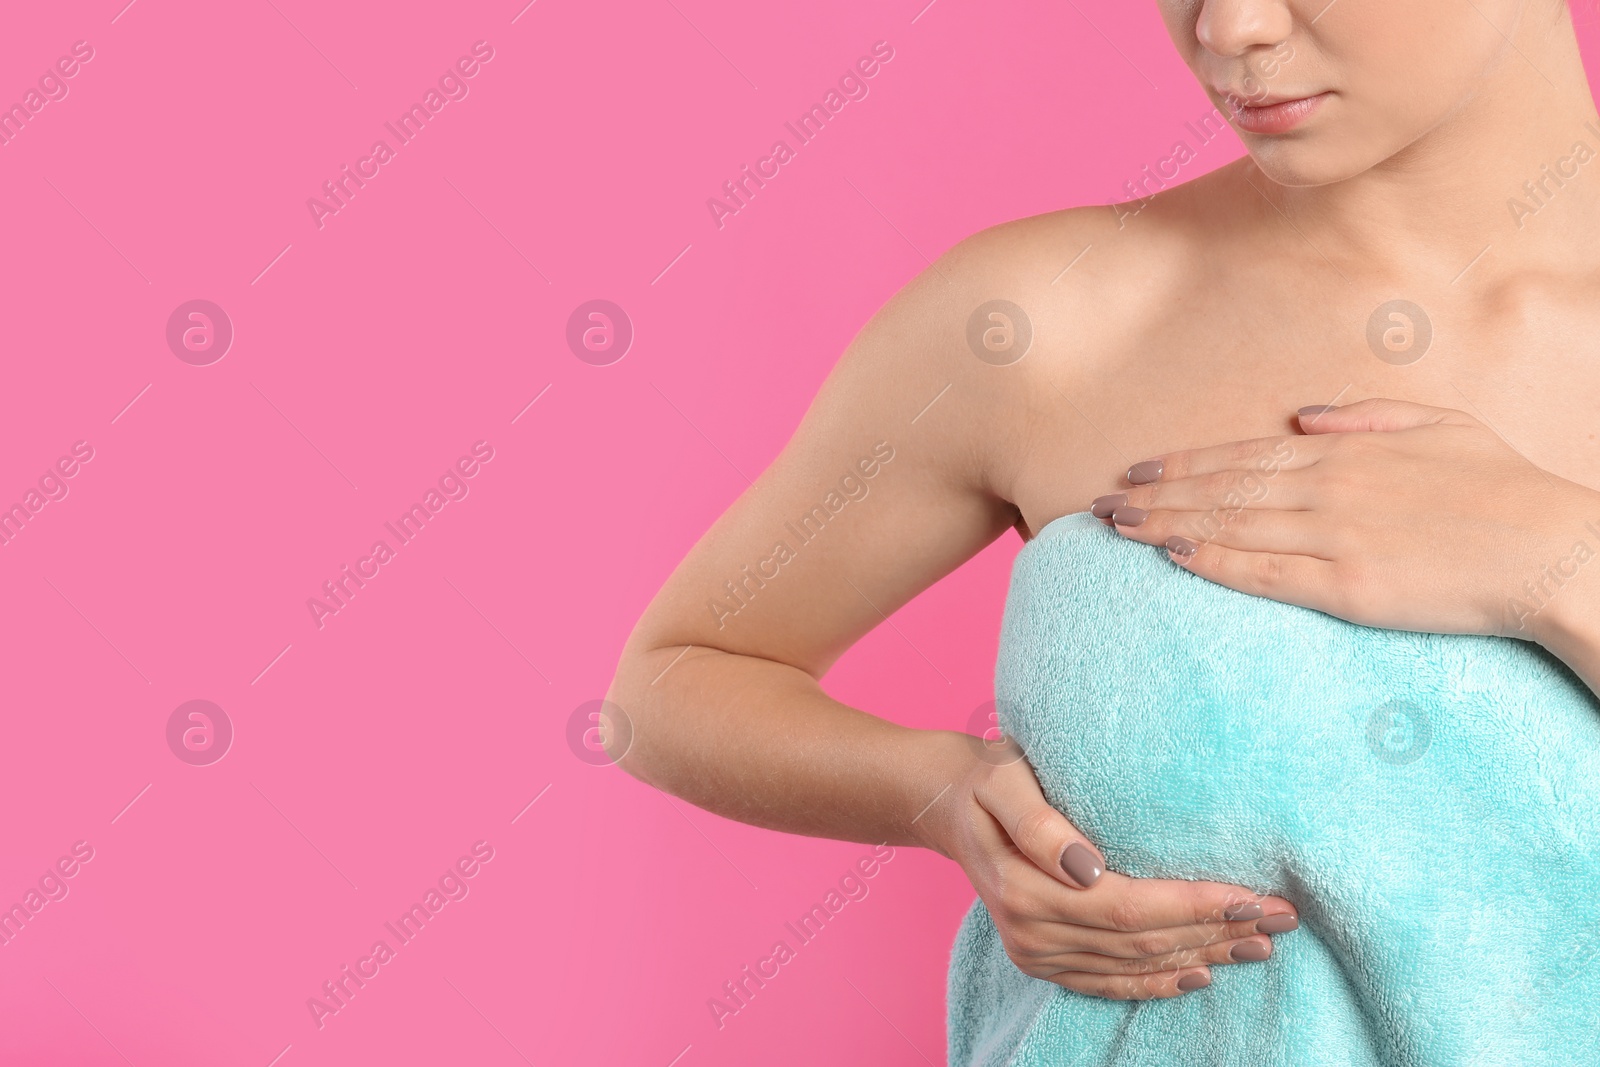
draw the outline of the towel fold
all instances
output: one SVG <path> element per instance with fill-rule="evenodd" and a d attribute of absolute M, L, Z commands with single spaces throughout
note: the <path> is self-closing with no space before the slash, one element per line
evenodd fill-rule
<path fill-rule="evenodd" d="M 1000 724 L 1025 750 L 1048 799 L 1104 851 L 1109 869 L 1134 876 L 1216 880 L 1286 897 L 1300 910 L 1301 929 L 1276 936 L 1269 961 L 1214 966 L 1211 986 L 1170 1000 L 1117 1001 L 1088 997 L 1022 974 L 1007 958 L 987 910 L 976 900 L 956 936 L 948 985 L 949 1062 L 955 1067 L 1171 1067 L 1182 1064 L 1252 1067 L 1414 1067 L 1600 1064 L 1600 702 L 1560 661 L 1532 643 L 1505 638 L 1379 630 L 1227 589 L 1174 566 L 1160 549 L 1125 540 L 1085 512 L 1050 522 L 1016 557 L 1003 619 L 995 682 Z"/>

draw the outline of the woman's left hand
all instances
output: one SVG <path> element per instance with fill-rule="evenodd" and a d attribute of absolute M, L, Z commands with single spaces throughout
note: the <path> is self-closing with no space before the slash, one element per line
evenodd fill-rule
<path fill-rule="evenodd" d="M 1536 640 L 1562 600 L 1562 588 L 1579 577 L 1600 551 L 1600 494 L 1533 466 L 1476 419 L 1462 412 L 1386 399 L 1370 399 L 1340 408 L 1303 408 L 1299 418 L 1304 435 L 1266 438 L 1168 454 L 1131 467 L 1126 479 L 1131 487 L 1096 500 L 1092 511 L 1130 539 L 1167 547 L 1174 562 L 1212 581 L 1241 591 L 1319 610 L 1362 625 L 1444 633 L 1494 634 Z M 1600 578 L 1585 575 L 1584 585 L 1600 587 Z"/>

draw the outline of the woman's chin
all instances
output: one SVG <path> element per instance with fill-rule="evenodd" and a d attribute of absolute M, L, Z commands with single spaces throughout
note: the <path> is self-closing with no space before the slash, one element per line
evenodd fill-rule
<path fill-rule="evenodd" d="M 1356 177 L 1381 162 L 1381 158 L 1372 158 L 1369 151 L 1360 153 L 1341 151 L 1322 139 L 1279 140 L 1257 139 L 1257 143 L 1247 145 L 1250 156 L 1258 169 L 1272 182 L 1284 187 L 1306 188 L 1330 185 Z"/>

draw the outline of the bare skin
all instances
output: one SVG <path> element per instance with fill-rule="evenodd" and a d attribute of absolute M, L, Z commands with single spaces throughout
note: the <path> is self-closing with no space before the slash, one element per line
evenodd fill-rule
<path fill-rule="evenodd" d="M 1172 38 L 1217 101 L 1286 40 L 1296 52 L 1272 85 L 1335 96 L 1301 131 L 1282 136 L 1244 135 L 1252 156 L 1156 196 L 1139 211 L 1083 207 L 1010 223 L 965 239 L 885 305 L 844 353 L 785 450 L 695 546 L 650 605 L 626 646 L 609 697 L 632 721 L 632 741 L 613 750 L 629 773 L 716 813 L 793 833 L 933 848 L 963 865 L 1019 968 L 1078 992 L 1111 997 L 1173 996 L 1198 987 L 1244 943 L 1270 953 L 1269 931 L 1290 928 L 1293 904 L 1243 887 L 1101 875 L 1084 889 L 1060 864 L 1070 845 L 1093 846 L 1043 799 L 1027 763 L 983 758 L 966 735 L 906 729 L 829 699 L 817 683 L 845 649 L 898 608 L 1010 529 L 1023 538 L 1117 487 L 1130 463 L 1180 450 L 1296 432 L 1296 408 L 1380 396 L 1473 413 L 1538 467 L 1583 486 L 1600 486 L 1600 158 L 1586 165 L 1518 225 L 1506 202 L 1580 140 L 1600 148 L 1599 124 L 1564 7 L 1550 2 L 1418 0 L 1402 5 L 1346 0 L 1312 22 L 1327 2 L 1162 0 Z M 870 496 L 846 507 L 730 615 L 726 588 L 795 537 L 787 530 L 881 442 L 894 450 L 872 475 Z M 1434 331 L 1426 356 L 1402 367 L 1376 357 L 1365 332 L 1373 310 L 1399 296 L 1424 308 Z M 1021 306 L 1033 329 L 1023 358 L 1003 366 L 977 358 L 966 337 L 973 309 L 996 298 Z M 1352 42 L 1387 38 L 1407 18 L 1425 38 L 1443 20 L 1467 20 L 1389 67 L 1380 92 Z M 1226 920 L 1227 908 L 1254 900 L 1267 919 Z"/>

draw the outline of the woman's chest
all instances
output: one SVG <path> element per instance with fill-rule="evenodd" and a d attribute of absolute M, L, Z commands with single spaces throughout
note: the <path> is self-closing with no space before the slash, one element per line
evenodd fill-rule
<path fill-rule="evenodd" d="M 1094 497 L 1123 487 L 1122 473 L 1135 462 L 1170 452 L 1254 438 L 1298 434 L 1295 412 L 1301 407 L 1383 397 L 1464 411 L 1489 427 L 1531 462 L 1559 476 L 1600 489 L 1600 301 L 1574 308 L 1483 308 L 1451 314 L 1398 299 L 1377 304 L 1363 320 L 1358 307 L 1321 307 L 1305 300 L 1291 313 L 1243 312 L 1237 303 L 1177 300 L 1169 311 L 1132 325 L 1087 368 L 1080 354 L 1043 347 L 1030 384 L 1028 432 L 1006 461 L 1012 502 L 1021 510 L 1025 538 L 1058 516 L 1085 509 Z"/>

